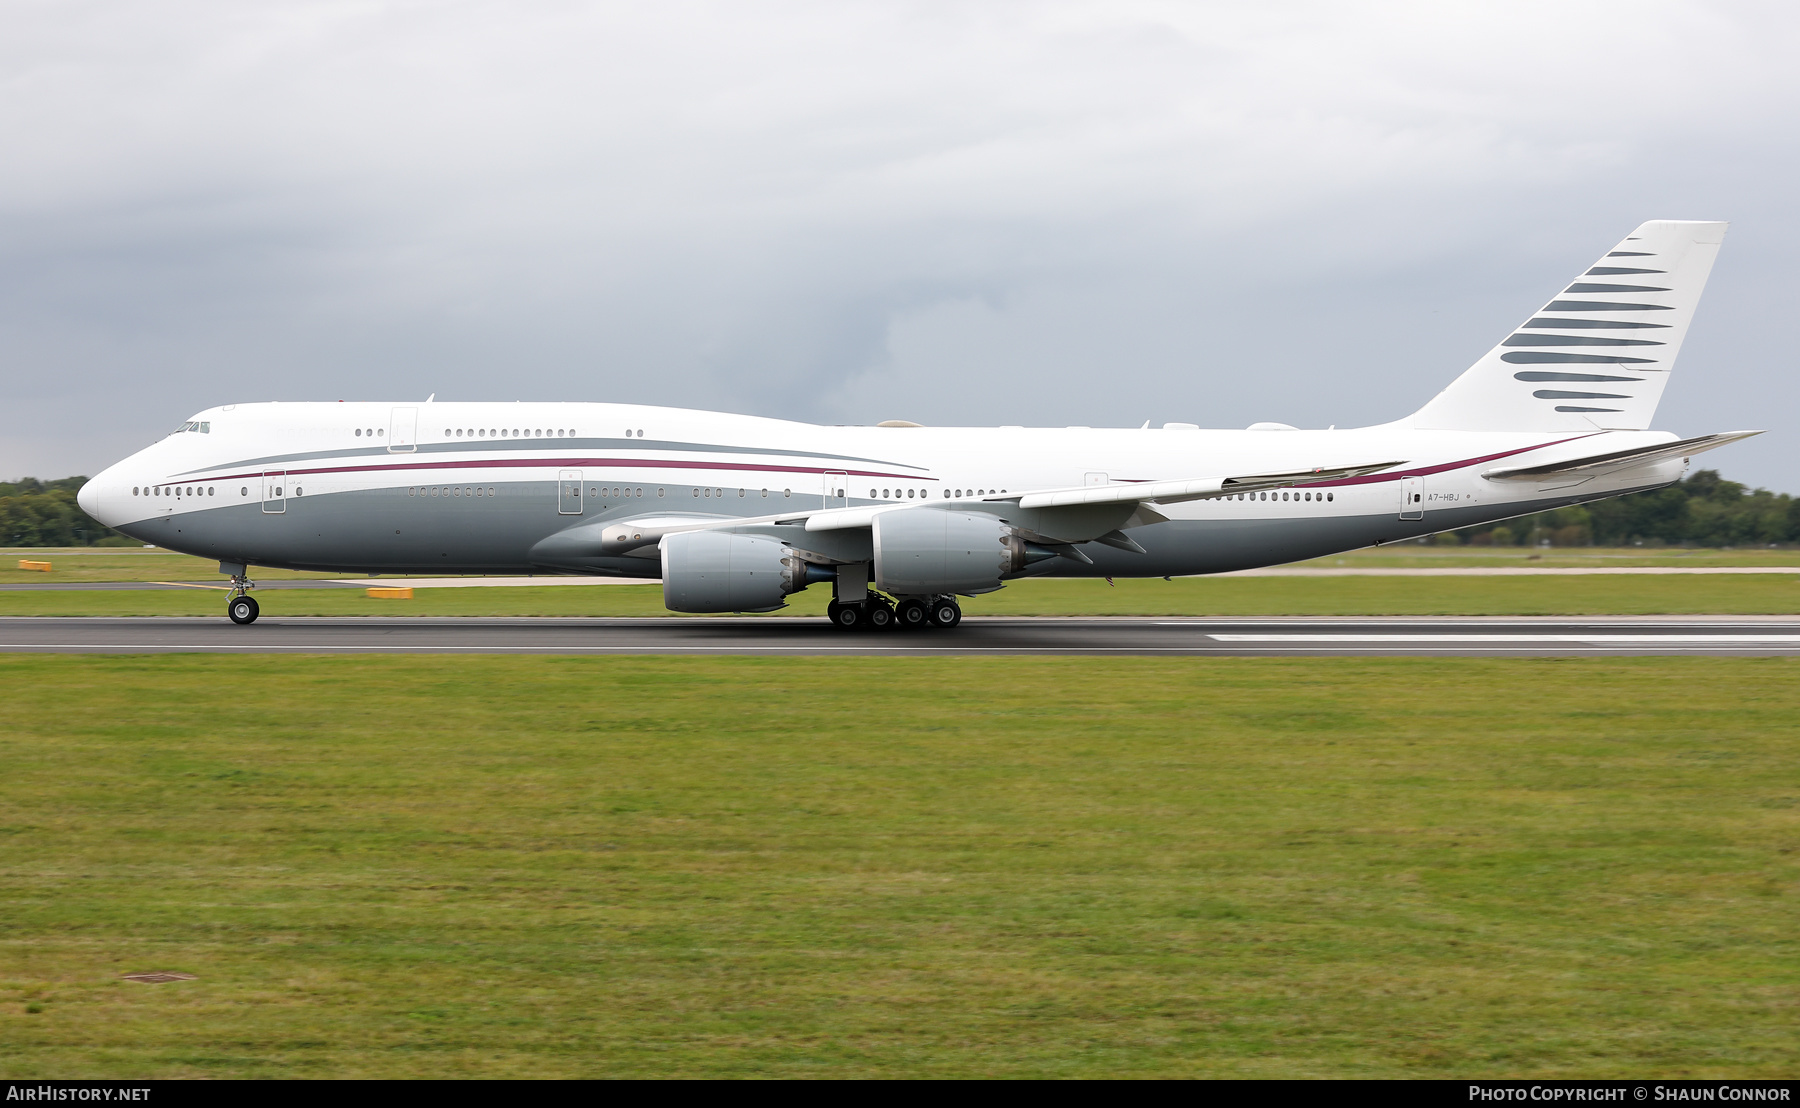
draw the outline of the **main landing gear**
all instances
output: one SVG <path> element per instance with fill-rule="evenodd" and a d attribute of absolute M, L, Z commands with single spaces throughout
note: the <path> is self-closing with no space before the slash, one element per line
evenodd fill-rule
<path fill-rule="evenodd" d="M 953 628 L 961 622 L 962 612 L 954 597 L 907 598 L 895 606 L 885 597 L 871 592 L 862 604 L 844 603 L 833 599 L 828 606 L 828 617 L 839 630 L 886 630 L 892 628 L 906 630 L 930 628 Z"/>
<path fill-rule="evenodd" d="M 228 600 L 227 614 L 234 624 L 247 625 L 255 622 L 261 612 L 258 602 L 247 593 L 253 585 L 244 572 L 232 573 L 232 594 Z"/>

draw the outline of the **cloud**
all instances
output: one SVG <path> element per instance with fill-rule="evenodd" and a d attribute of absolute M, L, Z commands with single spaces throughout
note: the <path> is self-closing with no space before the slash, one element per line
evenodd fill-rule
<path fill-rule="evenodd" d="M 1642 1 L 1626 3 L 957 4 L 27 3 L 0 9 L 0 339 L 20 427 L 0 440 L 0 472 L 95 470 L 203 406 L 232 400 L 412 397 L 609 399 L 712 407 L 835 422 L 904 416 L 935 423 L 1371 422 L 1411 411 L 1600 251 L 1645 217 L 1736 219 L 1661 423 L 1693 433 L 1790 418 L 1796 398 L 1774 324 L 1793 297 L 1796 16 L 1786 6 Z M 1734 475 L 1800 490 L 1800 476 L 1773 434 L 1719 458 Z"/>

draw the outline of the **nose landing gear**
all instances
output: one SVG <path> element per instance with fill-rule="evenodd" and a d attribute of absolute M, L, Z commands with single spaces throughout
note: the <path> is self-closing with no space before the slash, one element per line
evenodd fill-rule
<path fill-rule="evenodd" d="M 247 566 L 234 563 L 221 563 L 220 570 L 230 574 L 232 593 L 228 600 L 227 614 L 234 624 L 247 625 L 256 621 L 261 610 L 257 601 L 247 593 L 255 586 L 247 577 Z"/>
<path fill-rule="evenodd" d="M 259 604 L 255 599 L 247 595 L 239 595 L 231 598 L 228 604 L 228 615 L 232 622 L 239 625 L 247 625 L 256 621 L 259 614 Z"/>

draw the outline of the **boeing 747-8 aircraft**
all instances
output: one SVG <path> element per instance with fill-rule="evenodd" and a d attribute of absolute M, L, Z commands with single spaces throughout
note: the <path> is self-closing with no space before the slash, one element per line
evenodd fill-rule
<path fill-rule="evenodd" d="M 1168 423 L 1159 428 L 932 428 L 896 421 L 872 427 L 823 426 L 684 409 L 601 403 L 269 403 L 224 405 L 198 413 L 168 437 L 104 471 L 82 489 L 78 501 L 93 518 L 145 542 L 216 560 L 233 583 L 227 614 L 240 625 L 257 619 L 250 566 L 360 573 L 496 574 L 555 573 L 662 579 L 666 606 L 680 612 L 769 612 L 814 583 L 832 586 L 831 619 L 841 627 L 956 626 L 962 615 L 956 598 L 990 592 L 1028 576 L 1139 577 L 1202 574 L 1282 563 L 1664 486 L 1681 477 L 1691 456 L 1758 432 L 1688 437 L 1648 430 L 1727 226 L 1724 222 L 1650 221 L 1638 228 L 1417 412 L 1394 423 L 1355 429 L 1301 430 L 1271 422 L 1231 431 Z"/>

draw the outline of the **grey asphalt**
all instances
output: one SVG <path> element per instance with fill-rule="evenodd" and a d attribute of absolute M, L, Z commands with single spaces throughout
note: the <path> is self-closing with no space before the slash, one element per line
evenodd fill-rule
<path fill-rule="evenodd" d="M 219 618 L 20 618 L 0 618 L 0 652 L 67 653 L 368 653 L 974 656 L 989 655 L 1261 656 L 1800 655 L 1800 619 L 1763 617 L 1485 618 L 971 618 L 952 631 L 841 632 L 821 619 L 779 618 L 264 618 L 244 628 Z"/>

